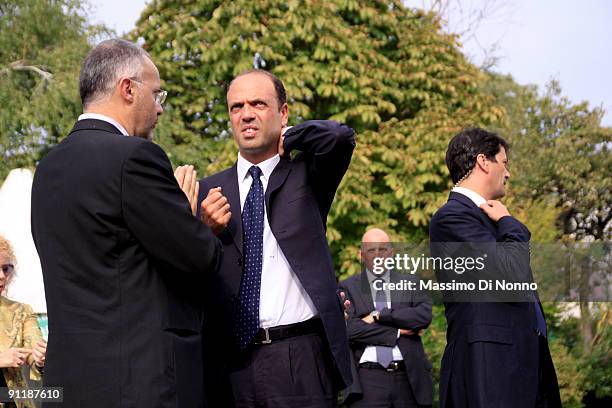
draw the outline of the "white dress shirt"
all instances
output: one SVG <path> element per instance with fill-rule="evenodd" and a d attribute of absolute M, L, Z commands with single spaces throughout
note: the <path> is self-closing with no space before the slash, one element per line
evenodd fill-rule
<path fill-rule="evenodd" d="M 487 200 L 484 198 L 479 194 L 470 189 L 463 187 L 455 187 L 450 191 L 455 192 L 461 194 L 467 197 L 473 202 L 474 202 L 477 207 L 480 207 L 480 205 L 486 203 Z"/>
<path fill-rule="evenodd" d="M 86 119 L 94 119 L 104 121 L 111 124 L 117 128 L 123 135 L 128 136 L 130 136 L 129 135 L 125 128 L 116 121 L 113 119 L 105 115 L 96 113 L 83 113 L 78 117 L 78 121 Z"/>
<path fill-rule="evenodd" d="M 372 273 L 366 269 L 367 278 L 370 283 L 371 293 L 372 299 L 375 305 L 376 299 L 376 292 L 372 285 L 372 281 L 376 279 L 382 279 L 386 283 L 388 283 L 390 278 L 390 274 L 388 270 L 383 274 L 378 276 Z M 359 363 L 370 362 L 377 363 L 376 346 L 367 346 L 364 351 L 360 359 Z M 403 361 L 403 357 L 399 348 L 396 344 L 393 348 L 393 361 Z M 386 289 L 385 293 L 387 301 L 387 308 L 391 308 L 390 295 L 390 291 Z M 398 331 L 397 338 L 399 338 L 400 334 L 399 328 Z"/>
<path fill-rule="evenodd" d="M 270 228 L 267 216 L 267 210 L 264 206 L 263 258 L 259 309 L 260 327 L 266 328 L 296 323 L 310 319 L 317 314 L 315 306 L 289 264 Z M 248 161 L 238 154 L 237 171 L 241 211 L 243 210 L 245 201 L 252 183 L 252 178 L 248 171 L 253 164 Z M 256 165 L 262 170 L 261 182 L 265 193 L 272 172 L 281 159 L 278 154 Z"/>

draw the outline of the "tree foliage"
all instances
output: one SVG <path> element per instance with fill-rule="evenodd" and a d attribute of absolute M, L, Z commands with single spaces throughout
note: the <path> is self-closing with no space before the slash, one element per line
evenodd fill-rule
<path fill-rule="evenodd" d="M 612 128 L 601 127 L 602 108 L 590 108 L 586 102 L 573 104 L 562 94 L 560 86 L 556 81 L 551 81 L 541 97 L 536 87 L 517 85 L 511 77 L 492 74 L 486 86 L 499 104 L 504 107 L 506 114 L 503 121 L 497 125 L 497 130 L 511 141 L 512 188 L 511 196 L 518 205 L 536 199 L 540 205 L 542 199 L 554 205 L 559 210 L 558 227 L 565 238 L 573 241 L 612 240 L 610 225 L 612 221 L 612 179 L 609 172 L 612 167 Z"/>
<path fill-rule="evenodd" d="M 48 149 L 67 134 L 81 110 L 77 79 L 81 62 L 90 47 L 88 40 L 91 35 L 102 31 L 101 27 L 92 27 L 86 22 L 84 4 L 78 0 L 12 0 L 0 2 L 0 98 L 3 102 L 3 107 L 0 111 L 0 178 L 4 177 L 11 168 L 33 166 Z"/>

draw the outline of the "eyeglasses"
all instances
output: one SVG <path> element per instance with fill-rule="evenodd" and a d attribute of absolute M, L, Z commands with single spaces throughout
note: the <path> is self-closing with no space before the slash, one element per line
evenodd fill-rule
<path fill-rule="evenodd" d="M 161 89 L 157 91 L 154 91 L 156 104 L 157 103 L 163 105 L 167 97 L 168 93 L 166 90 Z M 146 85 L 145 83 L 135 78 L 129 77 L 130 80 L 141 84 Z"/>
<path fill-rule="evenodd" d="M 0 268 L 5 275 L 7 275 L 11 274 L 14 270 L 14 265 L 12 264 L 2 264 Z"/>

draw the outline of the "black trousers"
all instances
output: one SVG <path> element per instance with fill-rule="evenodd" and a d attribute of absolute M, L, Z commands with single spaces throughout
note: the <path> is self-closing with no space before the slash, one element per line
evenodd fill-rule
<path fill-rule="evenodd" d="M 363 394 L 362 398 L 349 405 L 352 408 L 412 408 L 423 407 L 416 402 L 405 370 L 401 369 L 393 372 L 388 372 L 382 369 L 359 367 L 358 372 Z"/>
<path fill-rule="evenodd" d="M 291 338 L 265 345 L 254 346 L 237 359 L 231 368 L 230 377 L 236 408 L 320 408 L 337 407 L 337 391 L 334 386 L 332 376 L 333 368 L 331 356 L 319 334 L 310 334 Z"/>

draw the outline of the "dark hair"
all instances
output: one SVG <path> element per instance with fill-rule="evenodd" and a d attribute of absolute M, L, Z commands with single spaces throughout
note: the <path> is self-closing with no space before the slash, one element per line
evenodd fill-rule
<path fill-rule="evenodd" d="M 449 143 L 446 155 L 446 164 L 449 170 L 453 183 L 456 183 L 466 176 L 474 167 L 476 163 L 476 159 L 479 154 L 483 154 L 490 160 L 495 160 L 495 156 L 503 145 L 505 150 L 509 150 L 509 144 L 501 137 L 495 133 L 476 127 L 471 127 L 463 130 L 453 137 Z"/>
<path fill-rule="evenodd" d="M 139 80 L 142 75 L 144 58 L 150 58 L 147 52 L 140 47 L 130 42 L 120 39 L 110 39 L 100 43 L 90 52 L 82 63 L 79 81 L 79 87 L 81 99 L 84 108 L 89 104 L 99 99 L 109 96 L 112 92 L 119 78 L 124 77 L 133 77 Z"/>
<path fill-rule="evenodd" d="M 232 84 L 236 79 L 246 75 L 255 73 L 264 75 L 268 77 L 272 82 L 276 91 L 277 99 L 279 106 L 279 111 L 286 102 L 287 102 L 286 91 L 284 86 L 281 80 L 276 76 L 270 72 L 265 70 L 259 69 L 250 69 L 236 76 L 230 83 L 228 90 L 228 92 Z"/>

